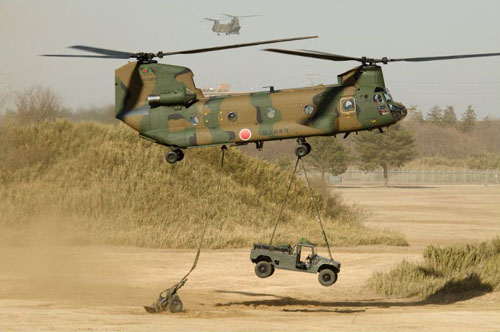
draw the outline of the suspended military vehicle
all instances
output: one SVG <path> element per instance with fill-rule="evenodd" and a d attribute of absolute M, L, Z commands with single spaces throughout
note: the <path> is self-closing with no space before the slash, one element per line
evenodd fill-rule
<path fill-rule="evenodd" d="M 265 141 L 289 139 L 296 139 L 298 144 L 294 151 L 299 158 L 306 155 L 312 150 L 305 138 L 313 136 L 335 136 L 343 133 L 345 138 L 352 132 L 378 129 L 382 133 L 384 128 L 394 124 L 406 117 L 407 111 L 404 105 L 395 101 L 386 86 L 380 65 L 392 62 L 418 62 L 496 56 L 500 53 L 491 53 L 391 59 L 387 58 L 353 57 L 308 50 L 287 50 L 270 48 L 265 51 L 333 61 L 356 61 L 362 64 L 337 76 L 337 84 L 278 90 L 272 87 L 267 91 L 206 97 L 195 85 L 192 72 L 189 68 L 159 63 L 154 59 L 179 54 L 191 54 L 264 44 L 313 38 L 318 36 L 311 36 L 172 52 L 134 53 L 84 46 L 72 46 L 71 48 L 95 53 L 99 55 L 74 55 L 52 54 L 44 56 L 128 59 L 134 57 L 137 61 L 129 63 L 115 70 L 115 105 L 116 117 L 138 132 L 140 137 L 171 148 L 165 158 L 170 164 L 183 160 L 185 149 L 196 147 L 222 145 L 243 145 L 253 142 L 259 150 Z"/>
<path fill-rule="evenodd" d="M 212 29 L 213 32 L 217 33 L 217 35 L 223 34 L 228 35 L 234 34 L 239 35 L 241 28 L 240 22 L 240 18 L 244 18 L 260 16 L 259 15 L 236 16 L 227 14 L 222 14 L 228 18 L 217 19 L 209 18 L 203 18 L 207 21 L 213 22 Z M 227 23 L 219 23 L 224 20 L 231 20 Z"/>

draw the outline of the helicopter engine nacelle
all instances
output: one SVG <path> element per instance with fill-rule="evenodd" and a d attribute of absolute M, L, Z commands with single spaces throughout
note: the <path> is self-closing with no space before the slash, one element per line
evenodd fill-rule
<path fill-rule="evenodd" d="M 154 107 L 161 106 L 180 105 L 187 106 L 195 100 L 197 96 L 195 92 L 186 87 L 182 87 L 174 90 L 154 95 L 148 95 L 147 99 L 149 106 Z"/>

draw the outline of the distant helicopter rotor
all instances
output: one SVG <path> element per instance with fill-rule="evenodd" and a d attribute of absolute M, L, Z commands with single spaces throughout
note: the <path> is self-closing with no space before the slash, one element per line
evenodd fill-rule
<path fill-rule="evenodd" d="M 261 15 L 247 15 L 237 16 L 228 14 L 224 14 L 224 12 L 222 15 L 232 18 L 245 18 L 252 17 L 263 16 Z"/>

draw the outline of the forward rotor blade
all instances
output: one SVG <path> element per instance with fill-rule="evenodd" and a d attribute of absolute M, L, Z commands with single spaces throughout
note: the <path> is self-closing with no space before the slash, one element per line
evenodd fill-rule
<path fill-rule="evenodd" d="M 309 39 L 317 38 L 319 36 L 307 36 L 305 37 L 298 37 L 282 39 L 278 39 L 265 41 L 262 41 L 247 43 L 236 44 L 221 46 L 205 48 L 196 49 L 180 51 L 170 52 L 163 52 L 163 56 L 173 55 L 180 54 L 190 54 L 208 52 L 229 49 L 236 48 L 253 46 L 257 45 L 275 43 L 285 42 L 298 40 Z"/>
<path fill-rule="evenodd" d="M 126 59 L 133 56 L 135 54 L 132 52 L 127 52 L 115 50 L 100 48 L 82 45 L 73 45 L 75 46 L 71 46 L 68 48 L 80 50 L 88 52 L 100 54 L 110 56 L 116 58 L 122 58 Z"/>
<path fill-rule="evenodd" d="M 459 59 L 468 58 L 485 57 L 496 56 L 500 56 L 500 53 L 482 53 L 481 54 L 477 54 L 455 55 L 444 56 L 422 57 L 405 58 L 393 59 L 388 59 L 389 62 L 396 62 L 400 61 L 413 62 L 420 62 L 429 61 L 446 60 Z"/>
<path fill-rule="evenodd" d="M 81 58 L 94 58 L 113 59 L 123 59 L 123 57 L 110 56 L 102 55 L 77 55 L 59 54 L 43 54 L 39 56 L 52 57 L 62 57 Z"/>
<path fill-rule="evenodd" d="M 321 59 L 333 61 L 347 61 L 351 60 L 358 61 L 362 61 L 362 59 L 353 57 L 346 56 L 327 53 L 307 50 L 289 50 L 270 48 L 268 48 L 263 50 L 265 51 L 279 53 L 299 56 L 306 57 Z"/>

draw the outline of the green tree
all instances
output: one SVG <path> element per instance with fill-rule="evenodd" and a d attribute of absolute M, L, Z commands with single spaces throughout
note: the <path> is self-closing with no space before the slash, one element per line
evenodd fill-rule
<path fill-rule="evenodd" d="M 455 127 L 457 123 L 457 119 L 456 115 L 454 111 L 454 107 L 452 106 L 447 106 L 443 114 L 443 125 L 447 127 Z"/>
<path fill-rule="evenodd" d="M 384 185 L 388 186 L 388 171 L 389 167 L 400 167 L 412 160 L 416 157 L 416 152 L 414 144 L 414 139 L 412 134 L 399 125 L 394 125 L 387 129 L 384 134 L 375 134 L 372 132 L 365 132 L 361 133 L 354 138 L 355 146 L 356 151 L 359 153 L 360 165 L 363 170 L 372 170 L 381 167 L 384 173 Z"/>
<path fill-rule="evenodd" d="M 462 115 L 461 123 L 460 128 L 463 132 L 469 132 L 474 129 L 476 128 L 477 122 L 477 117 L 475 112 L 471 105 L 469 105 Z"/>
<path fill-rule="evenodd" d="M 427 114 L 427 121 L 428 121 L 435 124 L 441 124 L 443 120 L 443 111 L 440 107 L 436 105 L 429 110 Z"/>
<path fill-rule="evenodd" d="M 347 170 L 348 163 L 350 159 L 348 149 L 332 137 L 312 137 L 308 139 L 308 141 L 312 148 L 311 152 L 306 159 L 315 167 L 319 169 L 322 173 L 323 179 L 325 173 L 330 173 L 334 175 L 339 175 L 343 173 Z"/>

